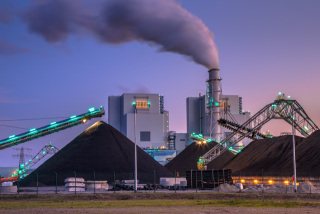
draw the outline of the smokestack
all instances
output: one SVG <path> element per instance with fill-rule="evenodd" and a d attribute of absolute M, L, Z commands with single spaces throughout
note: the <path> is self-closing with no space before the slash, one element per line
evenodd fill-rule
<path fill-rule="evenodd" d="M 216 141 L 216 142 L 220 142 L 220 127 L 217 121 L 218 119 L 219 121 L 219 108 L 220 104 L 219 102 L 220 92 L 221 92 L 219 82 L 222 80 L 219 76 L 219 69 L 211 69 L 207 72 L 209 72 L 209 79 L 207 80 L 206 101 L 206 125 L 205 136 L 206 136 Z"/>

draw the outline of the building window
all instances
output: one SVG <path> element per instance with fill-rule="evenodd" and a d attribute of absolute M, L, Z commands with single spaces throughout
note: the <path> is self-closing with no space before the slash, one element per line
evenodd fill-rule
<path fill-rule="evenodd" d="M 145 131 L 141 131 L 140 134 L 140 141 L 150 141 L 150 132 Z"/>
<path fill-rule="evenodd" d="M 180 141 L 185 141 L 185 139 L 180 139 Z"/>

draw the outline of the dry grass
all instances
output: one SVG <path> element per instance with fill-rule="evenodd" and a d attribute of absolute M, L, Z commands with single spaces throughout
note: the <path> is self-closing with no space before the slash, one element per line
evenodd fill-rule
<path fill-rule="evenodd" d="M 46 200 L 32 201 L 14 201 L 0 202 L 0 210 L 13 209 L 23 209 L 46 208 L 75 208 L 79 209 L 102 208 L 118 208 L 141 207 L 166 207 L 189 206 L 202 206 L 239 207 L 258 207 L 281 208 L 290 208 L 312 206 L 320 206 L 320 203 L 299 202 L 279 201 L 265 201 L 239 200 L 235 199 L 233 200 L 149 200 L 109 201 L 50 201 Z"/>

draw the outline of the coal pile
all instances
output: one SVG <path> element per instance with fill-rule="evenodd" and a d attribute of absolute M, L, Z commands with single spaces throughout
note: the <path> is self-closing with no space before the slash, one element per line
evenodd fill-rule
<path fill-rule="evenodd" d="M 320 148 L 320 130 L 313 132 L 311 135 L 304 139 L 301 143 L 296 146 L 296 166 L 298 174 L 299 175 L 300 174 L 308 177 L 310 172 L 311 176 L 320 176 L 320 152 L 319 154 Z M 285 167 L 290 169 L 294 166 L 293 165 L 292 151 L 290 156 L 287 160 Z"/>
<path fill-rule="evenodd" d="M 180 153 L 173 159 L 168 163 L 164 166 L 173 173 L 175 169 L 179 174 L 179 176 L 186 176 L 186 171 L 189 170 L 197 170 L 197 163 L 199 159 L 199 157 L 203 155 L 217 144 L 216 142 L 212 142 L 204 144 L 199 144 L 195 142 L 191 144 Z M 232 159 L 235 155 L 230 152 L 231 151 L 226 151 L 218 157 L 209 163 L 207 167 L 208 170 L 217 169 L 222 169 L 224 165 Z"/>
<path fill-rule="evenodd" d="M 55 185 L 55 173 L 57 173 L 58 181 L 58 185 L 64 185 L 63 180 L 68 177 L 75 177 L 75 171 L 77 177 L 81 177 L 87 180 L 94 180 L 93 171 L 97 180 L 108 180 L 108 184 L 114 180 L 114 171 L 116 175 L 116 180 L 129 180 L 133 179 L 134 167 L 134 143 L 117 130 L 104 122 L 99 121 L 87 129 L 53 156 L 45 162 L 19 183 L 23 186 L 27 186 L 33 182 L 36 182 L 36 173 L 38 173 L 39 181 L 46 185 Z M 173 176 L 172 173 L 156 161 L 139 147 L 137 147 L 138 181 L 143 182 L 153 182 L 154 178 L 154 170 L 157 178 L 167 176 Z"/>
<path fill-rule="evenodd" d="M 264 139 L 253 141 L 228 163 L 223 167 L 233 170 L 233 175 L 238 174 L 244 175 L 251 176 L 257 175 L 261 176 L 263 171 L 264 175 L 275 176 L 281 175 L 285 176 L 286 172 L 288 177 L 291 172 L 293 167 L 292 156 L 292 134 L 287 136 L 283 136 Z M 302 153 L 298 148 L 302 146 L 304 138 L 298 137 L 300 136 L 295 136 L 296 148 L 296 154 Z"/>

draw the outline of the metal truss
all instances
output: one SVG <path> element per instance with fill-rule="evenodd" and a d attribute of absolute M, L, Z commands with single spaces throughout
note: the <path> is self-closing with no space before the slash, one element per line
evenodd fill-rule
<path fill-rule="evenodd" d="M 3 182 L 10 182 L 20 180 L 26 177 L 28 174 L 25 173 L 32 168 L 34 166 L 42 159 L 47 155 L 50 154 L 54 154 L 58 152 L 60 150 L 58 149 L 50 143 L 46 145 L 33 157 L 33 158 L 22 164 L 20 164 L 19 169 L 16 170 L 9 178 L 5 178 L 1 179 L 0 183 Z"/>
<path fill-rule="evenodd" d="M 230 130 L 234 132 L 236 132 L 241 135 L 245 135 L 248 132 L 252 132 L 246 137 L 252 140 L 256 140 L 261 139 L 268 138 L 267 136 L 263 134 L 258 131 L 259 132 L 256 132 L 252 129 L 243 127 L 239 124 L 233 121 L 231 121 L 224 119 L 219 119 L 218 121 L 219 125 Z"/>
<path fill-rule="evenodd" d="M 93 118 L 101 117 L 105 115 L 105 111 L 103 107 L 102 106 L 98 109 L 90 108 L 87 113 L 72 116 L 68 119 L 62 121 L 49 123 L 51 124 L 50 125 L 35 129 L 36 128 L 32 129 L 28 132 L 23 133 L 16 136 L 17 135 L 12 135 L 8 138 L 0 141 L 0 150 L 20 144 L 35 139 L 66 129 L 75 126 L 82 124 Z"/>
<path fill-rule="evenodd" d="M 291 125 L 305 137 L 309 136 L 310 134 L 319 129 L 317 125 L 312 121 L 299 103 L 295 100 L 291 100 L 279 99 L 267 105 L 239 127 L 236 124 L 230 125 L 231 121 L 227 123 L 221 119 L 219 122 L 235 130 L 230 135 L 225 138 L 218 144 L 201 157 L 205 158 L 204 159 L 206 165 L 217 157 L 224 152 L 232 149 L 232 147 L 245 138 L 257 139 L 257 138 L 265 136 L 259 132 L 263 125 L 273 119 L 282 119 Z M 226 143 L 236 136 L 237 139 L 228 144 Z"/>
<path fill-rule="evenodd" d="M 13 177 L 17 177 L 20 179 L 21 179 L 27 176 L 26 171 L 29 170 L 48 154 L 54 154 L 58 152 L 60 150 L 58 149 L 50 143 L 51 144 L 46 145 L 31 159 L 22 165 L 19 166 L 20 169 L 15 173 L 11 176 Z"/>

